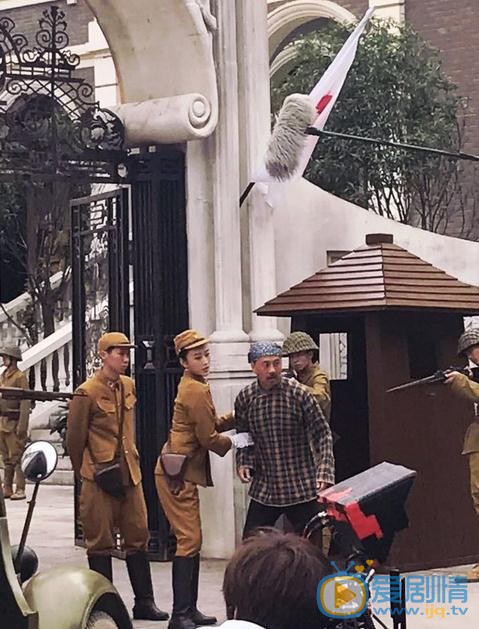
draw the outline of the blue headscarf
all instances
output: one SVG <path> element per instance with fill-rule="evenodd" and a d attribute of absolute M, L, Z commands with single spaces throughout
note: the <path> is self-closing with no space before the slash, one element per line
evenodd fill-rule
<path fill-rule="evenodd" d="M 278 344 L 268 341 L 259 341 L 261 342 L 256 342 L 251 345 L 248 357 L 249 362 L 252 363 L 256 362 L 259 358 L 267 356 L 282 356 L 282 348 Z"/>

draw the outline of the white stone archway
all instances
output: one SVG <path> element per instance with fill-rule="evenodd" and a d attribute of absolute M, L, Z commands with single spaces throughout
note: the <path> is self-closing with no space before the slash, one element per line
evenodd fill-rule
<path fill-rule="evenodd" d="M 215 66 L 213 56 L 211 31 L 216 28 L 216 20 L 210 13 L 208 0 L 128 0 L 86 0 L 107 40 L 117 73 L 121 103 L 161 102 L 159 110 L 169 131 L 163 142 L 178 142 L 209 136 L 216 127 L 218 119 L 218 101 Z M 172 133 L 177 125 L 177 133 Z"/>
<path fill-rule="evenodd" d="M 333 19 L 337 21 L 347 23 L 356 21 L 354 14 L 330 0 L 290 0 L 285 3 L 275 8 L 268 13 L 268 31 L 270 60 L 274 60 L 281 42 L 291 33 L 297 28 L 314 20 L 321 18 Z M 276 70 L 278 70 L 281 64 L 277 64 Z M 287 58 L 285 62 L 289 62 Z"/>

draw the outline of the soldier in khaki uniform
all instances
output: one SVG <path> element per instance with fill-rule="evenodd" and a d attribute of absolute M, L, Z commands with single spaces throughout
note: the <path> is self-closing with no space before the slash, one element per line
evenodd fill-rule
<path fill-rule="evenodd" d="M 198 486 L 212 486 L 209 451 L 224 457 L 234 443 L 237 447 L 250 444 L 249 435 L 224 436 L 217 433 L 234 428 L 233 414 L 217 417 L 209 386 L 206 380 L 209 370 L 210 360 L 208 340 L 194 330 L 186 330 L 175 337 L 175 350 L 185 370 L 179 385 L 174 407 L 171 430 L 162 452 L 187 455 L 188 459 L 181 490 L 175 494 L 164 473 L 159 460 L 155 470 L 156 488 L 164 511 L 177 538 L 177 548 L 172 567 L 173 601 L 173 610 L 168 629 L 193 629 L 198 626 L 214 624 L 217 618 L 203 615 L 197 608 L 201 542 L 202 542 Z"/>
<path fill-rule="evenodd" d="M 467 455 L 470 469 L 470 489 L 474 508 L 479 518 L 479 418 L 477 418 L 470 424 L 466 432 L 462 454 Z M 446 383 L 450 385 L 453 392 L 473 402 L 479 403 L 479 384 L 462 373 L 452 372 L 448 377 Z M 464 332 L 458 340 L 458 356 L 469 360 L 479 366 L 479 328 L 473 328 Z M 475 564 L 467 574 L 467 579 L 470 583 L 479 581 L 479 564 Z"/>
<path fill-rule="evenodd" d="M 284 342 L 282 349 L 284 355 L 289 357 L 291 366 L 296 375 L 296 379 L 307 388 L 310 393 L 315 397 L 321 408 L 326 419 L 329 423 L 331 410 L 331 396 L 329 380 L 327 375 L 313 359 L 315 354 L 319 349 L 311 336 L 304 332 L 298 331 L 290 334 Z"/>
<path fill-rule="evenodd" d="M 14 500 L 25 499 L 25 479 L 20 466 L 20 460 L 24 450 L 28 432 L 28 423 L 31 406 L 29 400 L 0 400 L 0 451 L 4 465 L 4 474 L 3 487 L 4 497 Z M 22 360 L 21 352 L 18 347 L 7 347 L 0 351 L 5 369 L 0 376 L 0 386 L 28 389 L 28 382 L 24 373 L 18 369 L 17 362 Z M 16 489 L 13 493 L 13 485 L 14 475 L 16 482 Z"/>
<path fill-rule="evenodd" d="M 67 424 L 67 446 L 75 475 L 81 479 L 80 515 L 86 542 L 89 567 L 112 580 L 112 553 L 114 545 L 113 529 L 118 527 L 123 538 L 128 572 L 135 596 L 133 615 L 134 619 L 157 620 L 168 620 L 168 614 L 158 609 L 155 604 L 147 548 L 149 537 L 146 506 L 142 489 L 139 456 L 135 443 L 134 430 L 134 406 L 136 401 L 134 381 L 124 374 L 129 365 L 130 351 L 133 346 L 124 334 L 116 332 L 103 334 L 98 343 L 98 351 L 103 367 L 77 389 L 77 395 L 71 400 Z M 119 455 L 125 494 L 123 498 L 114 497 L 102 490 L 94 480 L 95 465 L 111 461 Z"/>

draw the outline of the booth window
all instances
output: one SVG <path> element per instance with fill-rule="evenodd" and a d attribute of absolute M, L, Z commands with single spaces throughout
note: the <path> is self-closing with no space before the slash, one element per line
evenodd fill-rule
<path fill-rule="evenodd" d="M 337 333 L 319 334 L 319 341 L 320 355 L 319 359 L 321 367 L 327 372 L 331 380 L 348 380 L 348 334 L 345 332 L 335 332 Z"/>
<path fill-rule="evenodd" d="M 426 330 L 411 330 L 408 335 L 408 346 L 409 368 L 411 379 L 419 379 L 433 374 L 438 368 L 436 352 L 436 342 L 432 336 L 428 334 Z"/>

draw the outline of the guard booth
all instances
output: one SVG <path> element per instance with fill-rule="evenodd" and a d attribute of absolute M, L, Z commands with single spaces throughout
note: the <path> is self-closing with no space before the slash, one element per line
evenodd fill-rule
<path fill-rule="evenodd" d="M 455 396 L 442 384 L 417 387 L 387 394 L 387 389 L 399 384 L 424 377 L 451 365 L 465 366 L 456 356 L 457 340 L 464 329 L 463 316 L 479 314 L 479 288 L 465 284 L 393 243 L 393 236 L 386 234 L 371 234 L 366 237 L 366 244 L 271 300 L 257 310 L 259 315 L 292 317 L 292 331 L 304 330 L 320 343 L 322 336 L 332 334 L 341 339 L 344 365 L 340 379 L 332 379 L 332 429 L 341 436 L 335 447 L 337 482 L 383 461 L 405 465 L 418 473 L 406 506 L 410 522 L 409 528 L 396 536 L 389 562 L 403 570 L 415 570 L 473 563 L 479 560 L 479 527 L 470 496 L 467 458 L 461 455 L 464 434 L 468 425 L 474 418 L 474 405 Z"/>

